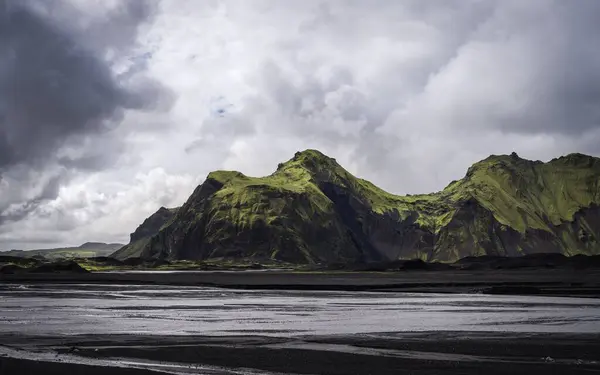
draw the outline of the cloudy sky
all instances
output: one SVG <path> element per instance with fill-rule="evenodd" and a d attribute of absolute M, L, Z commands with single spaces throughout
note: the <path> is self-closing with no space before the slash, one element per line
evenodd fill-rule
<path fill-rule="evenodd" d="M 440 190 L 451 180 L 461 178 L 470 164 L 491 154 L 516 152 L 525 158 L 545 160 L 574 151 L 600 156 L 600 52 L 596 40 L 600 32 L 600 1 L 504 0 L 303 0 L 0 0 L 0 250 L 77 245 L 85 241 L 128 242 L 128 235 L 142 220 L 161 206 L 179 206 L 212 169 L 237 169 L 249 175 L 267 175 L 297 151 L 314 147 L 335 158 L 350 171 L 398 194 Z"/>

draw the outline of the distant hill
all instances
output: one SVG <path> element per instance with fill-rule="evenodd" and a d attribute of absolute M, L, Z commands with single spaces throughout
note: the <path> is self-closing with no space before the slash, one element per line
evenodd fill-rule
<path fill-rule="evenodd" d="M 13 250 L 2 252 L 0 252 L 0 255 L 4 256 L 23 257 L 42 257 L 50 260 L 70 258 L 87 258 L 103 256 L 107 256 L 123 246 L 122 244 L 116 243 L 87 242 L 77 247 L 56 248 L 46 249 L 24 250 Z"/>
<path fill-rule="evenodd" d="M 582 154 L 572 154 L 545 162 L 522 159 L 516 154 L 491 156 L 471 166 L 463 179 L 451 183 L 442 191 L 429 194 L 398 196 L 384 191 L 368 181 L 353 176 L 332 159 L 315 150 L 308 150 L 296 153 L 291 160 L 280 164 L 273 174 L 262 178 L 249 177 L 234 171 L 211 172 L 180 209 L 171 211 L 162 208 L 142 224 L 129 245 L 116 254 L 121 258 L 132 256 L 154 259 L 198 259 L 229 258 L 273 259 L 295 263 L 364 263 L 418 258 L 427 261 L 452 262 L 468 256 L 516 256 L 539 253 L 559 253 L 567 256 L 600 254 L 600 159 Z"/>

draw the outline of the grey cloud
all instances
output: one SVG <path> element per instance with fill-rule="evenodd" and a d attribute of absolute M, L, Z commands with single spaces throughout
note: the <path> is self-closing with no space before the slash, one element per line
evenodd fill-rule
<path fill-rule="evenodd" d="M 38 193 L 33 196 L 23 201 L 16 199 L 11 203 L 10 197 L 3 197 L 2 201 L 0 201 L 0 225 L 6 222 L 13 221 L 18 221 L 23 219 L 36 210 L 43 201 L 56 197 L 58 193 L 60 186 L 64 181 L 65 177 L 62 172 L 49 178 L 43 185 Z M 23 180 L 17 180 L 16 183 L 18 183 Z"/>
<path fill-rule="evenodd" d="M 98 56 L 98 52 L 88 50 L 58 26 L 29 7 L 15 1 L 9 1 L 10 7 L 4 9 L 1 15 L 0 33 L 3 37 L 2 50 L 2 82 L 0 86 L 0 99 L 3 103 L 1 117 L 2 143 L 6 145 L 6 155 L 0 161 L 0 167 L 44 157 L 53 152 L 68 136 L 104 130 L 105 122 L 118 121 L 122 116 L 122 111 L 128 107 L 142 107 L 148 102 L 136 92 L 130 92 L 116 80 L 108 65 Z"/>
<path fill-rule="evenodd" d="M 110 6 L 111 2 L 97 1 L 91 1 L 84 4 L 66 0 L 45 1 L 41 0 L 6 0 L 8 9 L 18 6 L 24 6 L 46 20 L 51 20 L 54 26 L 60 25 L 61 30 L 79 45 L 85 45 L 88 50 L 113 53 L 118 52 L 127 52 L 132 45 L 136 44 L 140 27 L 145 23 L 153 20 L 161 0 L 146 0 L 142 1 L 128 0 L 113 2 L 114 6 Z"/>
<path fill-rule="evenodd" d="M 114 73 L 105 55 L 112 48 L 123 52 L 134 44 L 138 27 L 151 16 L 153 2 L 128 0 L 99 20 L 95 20 L 86 28 L 80 29 L 64 26 L 78 23 L 64 21 L 85 18 L 81 12 L 64 1 L 4 0 L 0 6 L 0 175 L 17 166 L 25 166 L 42 171 L 47 165 L 58 164 L 68 169 L 105 167 L 119 151 L 119 141 L 112 139 L 100 153 L 89 155 L 85 151 L 76 157 L 57 157 L 57 150 L 72 143 L 75 148 L 87 137 L 106 133 L 123 119 L 124 111 L 130 109 L 155 109 L 165 98 L 168 103 L 172 98 L 162 85 L 143 76 L 143 69 L 132 63 L 127 79 L 122 79 Z M 9 201 L 5 193 L 0 199 L 0 216 L 13 221 L 30 212 L 42 200 L 56 197 L 64 173 L 52 178 L 40 194 L 20 202 Z M 4 214 L 4 209 L 14 203 L 21 203 L 22 209 L 16 214 Z M 13 180 L 13 184 L 31 185 L 29 180 Z M 101 48 L 90 49 L 98 39 L 102 41 Z"/>
<path fill-rule="evenodd" d="M 600 4 L 596 1 L 578 1 L 574 7 L 562 2 L 554 2 L 551 11 L 543 11 L 531 22 L 539 22 L 539 28 L 514 27 L 517 31 L 521 31 L 536 55 L 537 61 L 531 73 L 534 78 L 528 97 L 532 104 L 527 109 L 528 113 L 520 118 L 512 118 L 510 123 L 502 124 L 505 129 L 530 132 L 556 132 L 568 135 L 578 135 L 582 132 L 600 126 L 600 69 L 600 49 L 596 48 L 595 43 L 590 37 L 600 32 Z M 512 37 L 519 38 L 515 31 Z"/>
<path fill-rule="evenodd" d="M 64 243 L 65 239 L 58 237 L 55 235 L 46 234 L 39 236 L 37 235 L 33 236 L 29 236 L 9 235 L 3 236 L 3 242 L 13 245 L 10 247 L 4 247 L 2 251 L 15 250 L 21 250 L 24 248 L 30 248 L 34 249 L 59 247 L 57 244 Z"/>
<path fill-rule="evenodd" d="M 102 41 L 105 46 L 112 49 L 126 49 L 135 43 L 140 24 L 151 19 L 156 11 L 158 0 L 130 1 L 124 1 L 122 5 L 117 7 L 111 11 L 104 17 L 91 26 L 92 29 L 90 34 Z"/>
<path fill-rule="evenodd" d="M 591 36 L 600 33 L 600 2 L 583 0 L 575 2 L 545 1 L 532 1 L 526 2 L 512 1 L 496 2 L 494 12 L 487 18 L 482 20 L 458 49 L 453 59 L 430 79 L 428 97 L 431 102 L 424 106 L 434 108 L 440 112 L 439 122 L 446 118 L 446 126 L 473 131 L 487 131 L 497 129 L 507 133 L 538 134 L 558 134 L 562 136 L 577 136 L 600 125 L 600 111 L 597 104 L 600 98 L 600 49 L 596 48 Z M 435 103 L 448 100 L 446 108 L 441 108 Z M 418 107 L 416 111 L 424 111 L 424 107 Z M 451 98 L 449 92 L 455 92 Z"/>

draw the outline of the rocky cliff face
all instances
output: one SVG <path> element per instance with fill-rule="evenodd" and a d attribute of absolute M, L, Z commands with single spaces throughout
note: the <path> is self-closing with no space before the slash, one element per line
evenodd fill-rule
<path fill-rule="evenodd" d="M 122 247 L 111 255 L 113 257 L 117 259 L 124 259 L 132 257 L 140 257 L 143 250 L 148 243 L 152 236 L 156 234 L 167 224 L 173 219 L 179 208 L 173 208 L 169 209 L 162 206 L 160 209 L 145 220 L 130 236 L 130 243 Z"/>
<path fill-rule="evenodd" d="M 573 154 L 544 163 L 521 159 L 515 154 L 490 157 L 472 166 L 463 179 L 453 182 L 441 192 L 410 196 L 398 196 L 387 193 L 367 181 L 355 177 L 342 168 L 336 161 L 314 150 L 296 153 L 293 159 L 281 164 L 272 175 L 261 178 L 248 177 L 238 172 L 222 171 L 212 172 L 173 217 L 159 225 L 149 226 L 140 235 L 142 242 L 133 233 L 132 243 L 138 242 L 136 251 L 146 258 L 182 259 L 233 258 L 275 259 L 297 263 L 358 263 L 413 258 L 431 261 L 452 261 L 471 255 L 501 255 L 512 256 L 541 252 L 555 252 L 567 255 L 600 253 L 600 245 L 597 240 L 600 235 L 600 159 L 578 154 Z"/>

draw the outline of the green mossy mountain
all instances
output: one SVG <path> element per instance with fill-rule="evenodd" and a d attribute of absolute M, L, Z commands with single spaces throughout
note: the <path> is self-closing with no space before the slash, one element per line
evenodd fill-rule
<path fill-rule="evenodd" d="M 399 196 L 388 193 L 365 180 L 353 176 L 332 159 L 315 150 L 299 152 L 288 162 L 280 164 L 273 174 L 260 178 L 248 177 L 239 172 L 221 171 L 212 172 L 180 209 L 160 225 L 158 230 L 137 243 L 135 253 L 145 258 L 176 259 L 245 258 L 278 260 L 295 263 L 363 263 L 418 258 L 428 261 L 454 261 L 467 256 L 493 255 L 506 256 L 553 252 L 568 255 L 600 253 L 600 159 L 580 154 L 573 154 L 544 163 L 522 159 L 517 154 L 492 156 L 473 165 L 463 179 L 451 183 L 442 191 L 430 194 Z"/>

